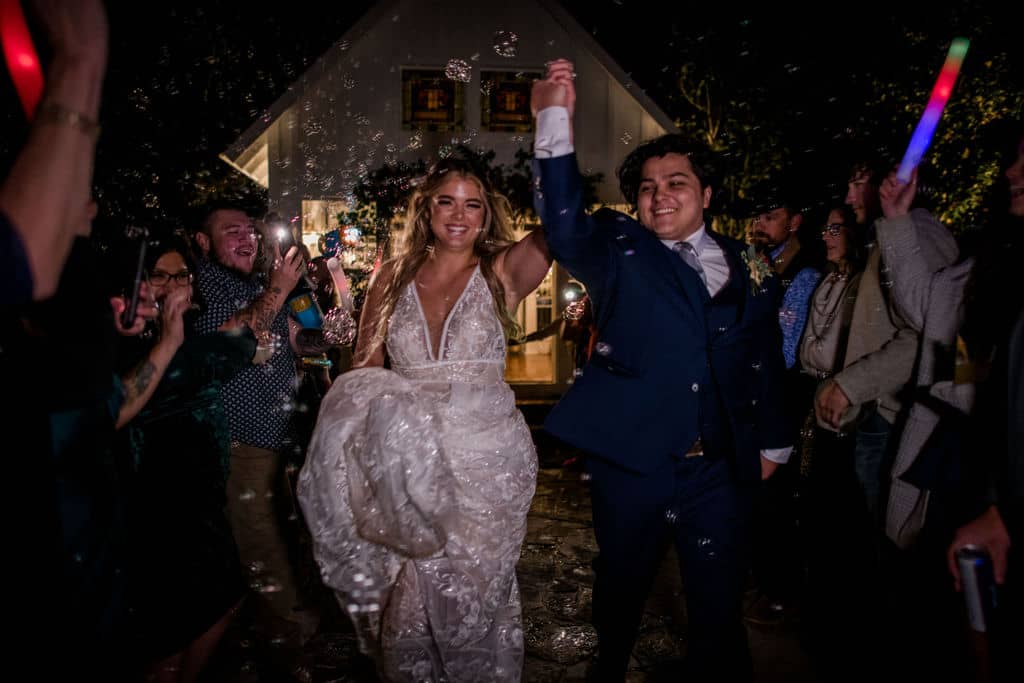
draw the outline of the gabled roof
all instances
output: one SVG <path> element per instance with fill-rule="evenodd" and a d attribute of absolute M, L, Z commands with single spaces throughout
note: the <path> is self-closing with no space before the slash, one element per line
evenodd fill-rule
<path fill-rule="evenodd" d="M 240 136 L 220 157 L 232 166 L 271 126 L 276 120 L 294 104 L 307 85 L 315 80 L 317 74 L 324 73 L 333 66 L 332 62 L 341 51 L 339 47 L 344 43 L 353 44 L 391 13 L 400 0 L 386 0 L 373 6 L 349 29 L 279 98 L 259 117 Z M 535 0 L 538 6 L 549 14 L 577 44 L 583 47 L 638 103 L 653 119 L 667 131 L 675 130 L 675 122 L 648 96 L 635 84 L 629 76 L 602 47 L 561 4 L 554 0 Z"/>
<path fill-rule="evenodd" d="M 580 24 L 561 4 L 554 0 L 537 0 L 538 4 L 545 8 L 576 42 L 582 46 L 602 65 L 615 80 L 620 83 L 652 118 L 667 131 L 672 132 L 676 127 L 675 121 L 667 114 L 644 91 L 640 89 L 630 77 L 596 40 Z"/>
<path fill-rule="evenodd" d="M 331 62 L 340 51 L 339 46 L 346 42 L 352 44 L 379 23 L 381 19 L 389 13 L 400 0 L 388 0 L 375 4 L 351 27 L 287 89 L 288 90 L 270 106 L 263 115 L 259 116 L 221 156 L 236 159 L 240 156 L 286 111 L 293 105 L 308 83 L 315 79 L 315 75 L 326 71 L 332 66 Z"/>

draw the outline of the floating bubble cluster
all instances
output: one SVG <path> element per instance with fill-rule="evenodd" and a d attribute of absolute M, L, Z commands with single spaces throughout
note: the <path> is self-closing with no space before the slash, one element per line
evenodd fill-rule
<path fill-rule="evenodd" d="M 517 54 L 517 49 L 518 37 L 515 33 L 508 31 L 497 31 L 494 36 L 494 50 L 497 55 L 508 58 L 514 58 Z"/>
<path fill-rule="evenodd" d="M 324 315 L 323 325 L 324 337 L 328 343 L 336 345 L 350 345 L 356 337 L 357 324 L 351 313 L 341 307 L 335 307 Z"/>
<path fill-rule="evenodd" d="M 457 59 L 450 59 L 446 65 L 445 70 L 446 77 L 452 80 L 467 83 L 471 81 L 472 67 L 465 60 Z"/>
<path fill-rule="evenodd" d="M 581 299 L 573 301 L 566 306 L 563 312 L 563 318 L 568 321 L 578 321 L 583 317 L 586 307 L 585 301 Z"/>

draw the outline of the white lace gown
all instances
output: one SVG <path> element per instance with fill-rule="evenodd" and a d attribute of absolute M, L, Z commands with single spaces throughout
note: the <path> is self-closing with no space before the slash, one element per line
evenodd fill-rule
<path fill-rule="evenodd" d="M 445 323 L 435 359 L 422 307 L 412 283 L 401 295 L 389 323 L 387 346 L 393 369 L 365 368 L 339 375 L 322 402 L 318 420 L 298 485 L 298 497 L 314 541 L 314 553 L 324 579 L 354 621 L 363 651 L 375 658 L 382 678 L 397 681 L 520 681 L 523 663 L 521 612 L 515 570 L 525 535 L 527 514 L 535 489 L 537 462 L 531 435 L 504 379 L 505 337 L 493 307 L 493 299 L 478 266 Z"/>

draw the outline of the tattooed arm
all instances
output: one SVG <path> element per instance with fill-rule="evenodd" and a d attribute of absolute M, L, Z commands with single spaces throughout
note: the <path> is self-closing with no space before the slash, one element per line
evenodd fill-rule
<path fill-rule="evenodd" d="M 184 330 L 183 315 L 190 305 L 191 288 L 185 287 L 173 291 L 167 295 L 162 304 L 161 317 L 161 338 L 137 366 L 121 377 L 125 396 L 116 421 L 116 428 L 121 428 L 137 415 L 150 399 L 174 356 L 184 340 Z"/>
<path fill-rule="evenodd" d="M 248 326 L 259 339 L 268 333 L 275 318 L 285 303 L 288 295 L 296 285 L 304 270 L 305 265 L 301 253 L 293 246 L 282 258 L 275 247 L 277 258 L 267 288 L 248 305 L 237 312 L 220 326 L 220 331 L 233 329 L 243 325 Z"/>

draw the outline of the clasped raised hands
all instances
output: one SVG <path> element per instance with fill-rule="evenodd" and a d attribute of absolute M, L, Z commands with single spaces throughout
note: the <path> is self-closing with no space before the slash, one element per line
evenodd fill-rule
<path fill-rule="evenodd" d="M 554 106 L 562 106 L 568 108 L 570 117 L 573 115 L 576 96 L 574 84 L 575 74 L 573 63 L 564 59 L 558 59 L 548 64 L 548 68 L 545 78 L 534 82 L 531 93 L 531 111 L 535 117 L 543 109 Z"/>

